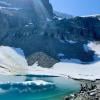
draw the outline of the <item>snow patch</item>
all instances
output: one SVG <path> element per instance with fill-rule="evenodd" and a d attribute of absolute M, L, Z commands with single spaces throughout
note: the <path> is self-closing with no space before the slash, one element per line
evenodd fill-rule
<path fill-rule="evenodd" d="M 78 42 L 76 41 L 71 40 L 67 40 L 65 41 L 71 44 L 74 44 Z"/>
<path fill-rule="evenodd" d="M 96 61 L 100 61 L 100 43 L 94 42 L 89 42 L 87 46 L 88 46 L 89 49 L 95 52 L 94 59 Z"/>
<path fill-rule="evenodd" d="M 96 53 L 99 57 L 100 55 L 100 43 L 92 42 L 91 42 L 87 45 L 91 50 L 95 51 L 95 55 Z"/>
<path fill-rule="evenodd" d="M 59 57 L 63 57 L 66 56 L 62 53 L 59 53 L 58 56 Z"/>
<path fill-rule="evenodd" d="M 93 17 L 100 16 L 100 14 L 93 14 L 95 15 L 91 15 L 81 16 L 82 17 Z"/>
<path fill-rule="evenodd" d="M 47 20 L 47 22 L 53 21 L 49 18 L 45 19 Z"/>
<path fill-rule="evenodd" d="M 85 52 L 89 52 L 90 50 L 90 48 L 85 44 L 83 44 L 83 49 L 84 47 Z"/>
<path fill-rule="evenodd" d="M 29 25 L 33 25 L 32 21 L 31 23 L 30 21 Z"/>
<path fill-rule="evenodd" d="M 75 63 L 79 64 L 84 63 L 79 59 L 74 59 L 70 58 L 72 59 L 61 59 L 61 62 L 65 62 L 68 63 L 66 62 L 71 63 Z"/>
<path fill-rule="evenodd" d="M 4 7 L 0 6 L 0 10 L 4 9 L 9 10 L 16 10 L 17 11 L 21 9 L 22 8 L 18 8 L 10 7 Z"/>
<path fill-rule="evenodd" d="M 0 1 L 0 4 L 7 5 L 5 6 L 10 6 L 11 4 L 4 1 Z"/>

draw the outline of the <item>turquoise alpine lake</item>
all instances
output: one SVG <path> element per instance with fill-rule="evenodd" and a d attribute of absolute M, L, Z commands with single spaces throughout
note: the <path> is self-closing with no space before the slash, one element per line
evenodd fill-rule
<path fill-rule="evenodd" d="M 31 75 L 27 76 L 0 76 L 0 100 L 63 100 L 65 96 L 70 95 L 70 94 L 78 92 L 80 90 L 80 86 L 79 82 L 76 81 L 71 79 L 67 79 L 62 77 L 54 77 L 42 76 L 38 76 Z M 41 81 L 45 82 L 43 84 L 38 83 L 40 79 Z M 33 81 L 37 81 L 33 84 L 33 82 L 31 85 L 31 81 L 32 83 Z M 24 82 L 29 82 L 27 83 Z"/>

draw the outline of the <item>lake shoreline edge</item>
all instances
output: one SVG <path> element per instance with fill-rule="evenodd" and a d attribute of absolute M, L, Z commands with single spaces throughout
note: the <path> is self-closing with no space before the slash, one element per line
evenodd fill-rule
<path fill-rule="evenodd" d="M 78 79 L 70 78 L 72 79 L 79 82 L 80 86 L 80 91 L 76 93 L 74 93 L 68 96 L 66 95 L 64 98 L 64 100 L 100 100 L 100 79 L 92 80 L 87 79 L 89 80 L 86 79 Z M 82 91 L 82 86 L 83 88 L 87 88 L 89 89 L 83 90 Z M 87 87 L 90 87 L 90 85 L 94 86 L 93 88 L 91 87 L 90 89 Z"/>

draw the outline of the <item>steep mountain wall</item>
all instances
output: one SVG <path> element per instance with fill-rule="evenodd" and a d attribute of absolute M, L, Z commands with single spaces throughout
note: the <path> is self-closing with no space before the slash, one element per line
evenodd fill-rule
<path fill-rule="evenodd" d="M 90 62 L 94 60 L 94 52 L 90 50 L 88 51 L 87 52 L 84 48 L 84 44 L 87 44 L 88 41 L 95 41 L 100 40 L 100 22 L 99 17 L 90 17 L 92 16 L 86 17 L 77 17 L 69 19 L 58 18 L 58 17 L 53 14 L 53 9 L 50 3 L 49 4 L 49 0 L 0 0 L 1 3 L 1 1 L 6 2 L 2 4 L 0 3 L 0 45 L 4 45 L 16 47 L 21 48 L 24 50 L 26 57 L 28 57 L 32 55 L 34 56 L 34 53 L 38 52 L 42 52 L 48 55 L 54 59 L 56 59 L 58 61 L 60 60 L 58 55 L 61 53 L 64 54 L 64 58 L 71 59 L 71 58 L 75 59 L 79 59 L 84 62 Z"/>

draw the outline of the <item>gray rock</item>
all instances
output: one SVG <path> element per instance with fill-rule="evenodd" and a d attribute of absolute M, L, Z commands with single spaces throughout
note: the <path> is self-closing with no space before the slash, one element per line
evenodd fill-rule
<path fill-rule="evenodd" d="M 38 64 L 38 66 L 47 67 L 45 68 L 50 67 L 52 67 L 55 63 L 59 62 L 58 61 L 54 59 L 42 52 L 37 52 L 35 53 L 29 57 L 27 59 L 29 65 L 32 65 L 37 62 Z"/>

